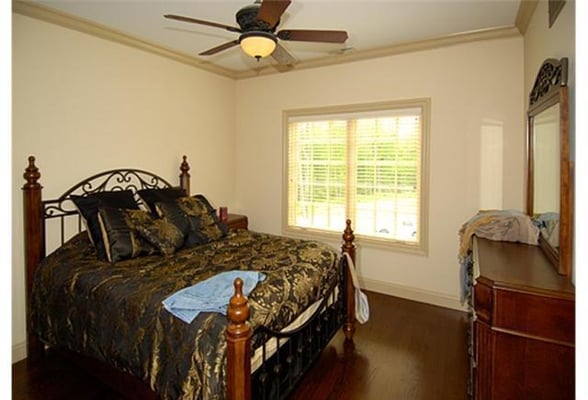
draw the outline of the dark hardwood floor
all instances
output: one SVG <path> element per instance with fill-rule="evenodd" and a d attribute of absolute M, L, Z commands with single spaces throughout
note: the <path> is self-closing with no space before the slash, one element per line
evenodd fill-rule
<path fill-rule="evenodd" d="M 291 396 L 291 400 L 332 400 L 336 399 L 365 400 L 462 400 L 466 399 L 466 392 L 468 368 L 466 349 L 466 314 L 460 312 L 374 293 L 368 292 L 370 307 L 370 322 L 358 326 L 353 344 L 346 345 L 342 333 L 338 333 Z M 12 365 L 12 398 L 16 400 L 97 399 L 122 399 L 118 395 L 82 371 L 71 366 L 55 356 L 51 356 L 36 366 L 29 366 L 25 360 Z"/>

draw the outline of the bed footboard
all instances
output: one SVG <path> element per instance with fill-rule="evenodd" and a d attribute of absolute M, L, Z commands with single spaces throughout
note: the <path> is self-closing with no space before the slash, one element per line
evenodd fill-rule
<path fill-rule="evenodd" d="M 247 299 L 242 292 L 243 281 L 238 278 L 234 282 L 235 294 L 231 297 L 227 312 L 229 322 L 225 334 L 227 341 L 227 400 L 252 400 L 252 377 L 255 376 L 256 382 L 264 387 L 255 387 L 256 399 L 280 399 L 290 391 L 302 375 L 331 339 L 343 320 L 343 330 L 346 340 L 352 340 L 355 330 L 355 303 L 353 283 L 346 259 L 342 263 L 343 269 L 340 273 L 340 283 L 341 293 L 335 296 L 335 287 L 328 295 L 337 297 L 333 304 L 327 305 L 327 299 L 319 309 L 324 311 L 319 318 L 316 314 L 303 328 L 292 334 L 276 335 L 272 333 L 278 342 L 276 352 L 272 357 L 273 361 L 266 363 L 264 355 L 263 370 L 251 374 L 251 343 L 252 331 L 247 322 L 249 311 Z M 342 251 L 350 256 L 355 263 L 355 252 L 354 235 L 348 218 L 343 236 Z M 288 346 L 280 347 L 280 339 L 290 342 Z M 283 371 L 286 364 L 298 372 Z M 272 370 L 274 379 L 267 380 L 268 370 Z M 300 356 L 298 362 L 293 361 L 295 352 Z M 281 380 L 285 381 L 285 390 L 281 385 Z M 305 347 L 312 349 L 306 352 Z"/>

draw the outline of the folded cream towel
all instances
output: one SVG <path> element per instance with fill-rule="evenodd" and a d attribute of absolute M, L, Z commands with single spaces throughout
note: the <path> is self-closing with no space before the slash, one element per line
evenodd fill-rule
<path fill-rule="evenodd" d="M 361 291 L 357 276 L 355 269 L 355 266 L 352 259 L 348 253 L 344 253 L 347 259 L 347 263 L 350 273 L 355 290 L 355 314 L 357 321 L 363 324 L 369 320 L 369 305 L 367 296 Z"/>

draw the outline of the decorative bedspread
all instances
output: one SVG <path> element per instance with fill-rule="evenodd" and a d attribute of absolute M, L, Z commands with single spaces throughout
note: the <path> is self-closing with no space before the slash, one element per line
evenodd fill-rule
<path fill-rule="evenodd" d="M 225 395 L 226 342 L 224 336 L 227 318 L 219 313 L 201 313 L 190 325 L 176 318 L 163 307 L 162 301 L 171 294 L 223 271 L 234 270 L 261 270 L 267 278 L 258 284 L 249 297 L 251 312 L 250 320 L 253 329 L 261 324 L 276 330 L 282 329 L 309 305 L 323 296 L 337 275 L 338 252 L 323 243 L 292 239 L 242 230 L 230 232 L 226 238 L 208 244 L 181 250 L 170 257 L 150 256 L 128 260 L 114 264 L 98 261 L 85 232 L 78 234 L 42 262 L 35 278 L 32 295 L 32 324 L 42 341 L 57 348 L 64 348 L 105 361 L 148 382 L 162 399 L 224 399 Z"/>

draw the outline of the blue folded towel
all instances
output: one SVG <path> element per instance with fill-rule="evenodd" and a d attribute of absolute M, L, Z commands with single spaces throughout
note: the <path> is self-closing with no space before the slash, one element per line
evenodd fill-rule
<path fill-rule="evenodd" d="M 234 270 L 220 273 L 194 285 L 180 290 L 171 295 L 162 302 L 165 308 L 175 316 L 188 323 L 192 322 L 200 312 L 217 312 L 225 315 L 230 298 L 234 293 L 234 287 L 233 282 L 238 277 L 243 280 L 243 293 L 246 297 L 254 289 L 258 282 L 262 281 L 266 278 L 263 273 L 255 271 L 244 271 Z"/>

